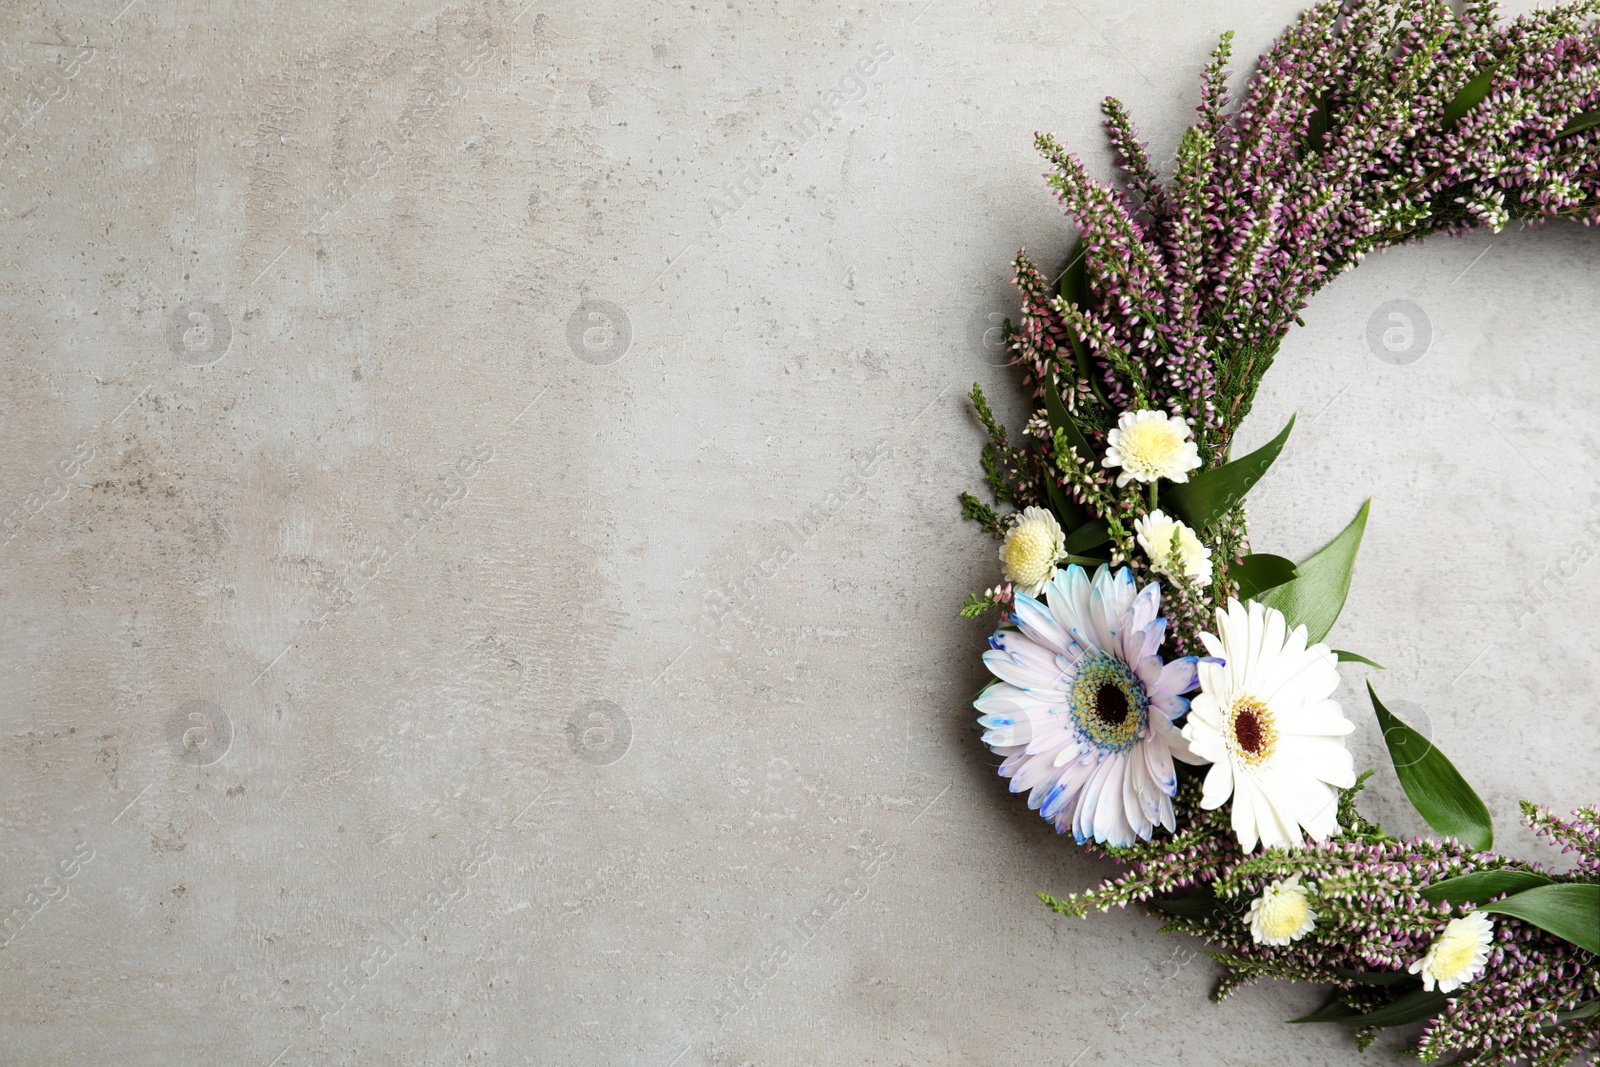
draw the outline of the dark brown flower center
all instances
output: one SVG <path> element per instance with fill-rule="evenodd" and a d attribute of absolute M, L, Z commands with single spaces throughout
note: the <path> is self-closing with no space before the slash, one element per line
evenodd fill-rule
<path fill-rule="evenodd" d="M 1101 686 L 1097 692 L 1095 700 L 1095 714 L 1098 719 L 1109 726 L 1118 726 L 1126 721 L 1129 711 L 1128 699 L 1120 687 L 1108 683 Z"/>
<path fill-rule="evenodd" d="M 1238 757 L 1253 765 L 1258 765 L 1271 758 L 1275 748 L 1277 733 L 1272 712 L 1264 703 L 1247 695 L 1236 700 L 1230 710 L 1229 723 L 1233 747 Z"/>
<path fill-rule="evenodd" d="M 1253 754 L 1260 751 L 1264 739 L 1261 723 L 1253 710 L 1244 710 L 1237 717 L 1235 723 L 1235 734 L 1240 747 Z"/>

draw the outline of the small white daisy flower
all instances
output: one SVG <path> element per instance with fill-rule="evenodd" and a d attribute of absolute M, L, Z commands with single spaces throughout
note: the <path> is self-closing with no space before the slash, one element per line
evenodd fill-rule
<path fill-rule="evenodd" d="M 1299 885 L 1299 873 L 1271 884 L 1249 905 L 1247 916 L 1254 943 L 1283 946 L 1298 940 L 1313 929 L 1317 915 L 1309 906 L 1306 887 Z"/>
<path fill-rule="evenodd" d="M 1449 993 L 1480 976 L 1486 967 L 1488 947 L 1493 943 L 1493 922 L 1482 912 L 1474 911 L 1463 917 L 1452 919 L 1428 949 L 1424 956 L 1409 966 L 1408 973 L 1421 974 L 1425 990 L 1432 991 L 1436 984 L 1440 992 Z"/>
<path fill-rule="evenodd" d="M 1185 523 L 1164 514 L 1159 508 L 1134 521 L 1136 540 L 1151 562 L 1153 569 L 1158 573 L 1189 578 L 1200 586 L 1210 585 L 1213 574 L 1211 551 Z"/>
<path fill-rule="evenodd" d="M 1122 413 L 1117 426 L 1109 431 L 1107 453 L 1101 464 L 1107 468 L 1122 467 L 1116 484 L 1121 488 L 1133 480 L 1148 483 L 1162 477 L 1173 482 L 1188 482 L 1188 472 L 1201 466 L 1196 443 L 1190 437 L 1190 428 L 1184 420 L 1161 411 L 1149 409 Z"/>
<path fill-rule="evenodd" d="M 1064 533 L 1053 514 L 1042 508 L 1030 506 L 1014 517 L 1014 522 L 999 550 L 999 558 L 1003 565 L 1006 579 L 1014 583 L 1021 592 L 1037 597 L 1045 584 L 1054 577 L 1057 563 L 1066 556 Z"/>

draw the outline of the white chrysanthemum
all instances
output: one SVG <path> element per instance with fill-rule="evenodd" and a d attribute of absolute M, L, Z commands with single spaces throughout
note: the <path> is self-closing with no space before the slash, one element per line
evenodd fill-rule
<path fill-rule="evenodd" d="M 1353 760 L 1342 739 L 1355 729 L 1331 697 L 1339 682 L 1335 657 L 1323 643 L 1307 647 L 1307 628 L 1302 625 L 1290 631 L 1282 613 L 1252 600 L 1247 606 L 1234 599 L 1216 613 L 1218 634 L 1199 635 L 1214 660 L 1202 660 L 1198 669 L 1200 689 L 1182 733 L 1194 754 L 1213 763 L 1202 786 L 1202 807 L 1215 810 L 1232 796 L 1232 827 L 1247 854 L 1260 842 L 1265 847 L 1297 847 L 1305 843 L 1301 830 L 1319 842 L 1338 832 L 1337 789 L 1354 786 Z"/>
<path fill-rule="evenodd" d="M 1117 426 L 1109 431 L 1107 453 L 1102 462 L 1105 468 L 1122 467 L 1116 481 L 1119 487 L 1127 485 L 1129 481 L 1151 482 L 1159 478 L 1179 483 L 1188 481 L 1188 472 L 1202 465 L 1196 443 L 1190 439 L 1190 428 L 1184 420 L 1161 411 L 1149 409 L 1122 413 Z"/>
<path fill-rule="evenodd" d="M 1006 579 L 1014 583 L 1019 590 L 1030 596 L 1038 596 L 1045 583 L 1054 577 L 1057 563 L 1066 556 L 1063 532 L 1054 515 L 1042 508 L 1031 506 L 1024 509 L 1016 518 L 999 551 Z"/>
<path fill-rule="evenodd" d="M 1253 940 L 1258 944 L 1285 946 L 1297 940 L 1313 929 L 1317 915 L 1309 906 L 1307 889 L 1299 884 L 1300 875 L 1296 873 L 1287 879 L 1278 881 L 1266 887 L 1260 896 L 1251 902 L 1247 914 Z"/>
<path fill-rule="evenodd" d="M 1211 551 L 1185 523 L 1167 516 L 1159 508 L 1134 521 L 1136 540 L 1151 562 L 1155 571 L 1166 575 L 1185 577 L 1204 587 L 1212 581 L 1213 570 Z"/>
<path fill-rule="evenodd" d="M 1437 983 L 1439 992 L 1449 993 L 1480 976 L 1486 967 L 1488 950 L 1493 941 L 1493 922 L 1482 912 L 1474 911 L 1463 917 L 1452 919 L 1422 957 L 1408 967 L 1409 974 L 1421 973 L 1425 990 L 1432 991 Z"/>
<path fill-rule="evenodd" d="M 1000 682 L 989 687 L 974 703 L 985 731 L 983 741 L 1005 758 L 999 769 L 1013 792 L 1029 792 L 1028 804 L 1063 833 L 1071 830 L 1077 840 L 1123 845 L 1150 838 L 1157 824 L 1173 831 L 1176 824 L 1172 798 L 1178 788 L 1173 758 L 1195 763 L 1173 722 L 1185 713 L 1195 680 L 1195 657 L 1163 662 L 1159 653 L 1168 623 L 1160 614 L 1160 585 L 1153 582 L 1138 589 L 1129 570 L 1099 567 L 1091 580 L 1077 564 L 1059 572 L 1045 587 L 1045 603 L 1020 593 L 1012 606 L 1015 629 L 1005 628 L 993 635 L 984 662 Z"/>

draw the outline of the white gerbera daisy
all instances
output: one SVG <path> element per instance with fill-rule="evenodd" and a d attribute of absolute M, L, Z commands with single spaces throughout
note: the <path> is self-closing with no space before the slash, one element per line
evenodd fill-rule
<path fill-rule="evenodd" d="M 1480 976 L 1486 968 L 1488 950 L 1493 941 L 1493 923 L 1484 912 L 1474 911 L 1463 917 L 1452 919 L 1430 946 L 1424 956 L 1410 965 L 1407 970 L 1413 974 L 1420 972 L 1425 990 L 1432 991 L 1436 983 L 1440 992 L 1449 993 Z"/>
<path fill-rule="evenodd" d="M 1249 905 L 1247 916 L 1254 943 L 1283 946 L 1298 940 L 1313 929 L 1317 915 L 1309 906 L 1307 889 L 1299 884 L 1300 875 L 1296 873 L 1289 878 L 1272 883 Z"/>
<path fill-rule="evenodd" d="M 1202 586 L 1210 585 L 1213 572 L 1211 551 L 1187 525 L 1157 509 L 1135 521 L 1136 540 L 1157 573 L 1187 578 Z"/>
<path fill-rule="evenodd" d="M 1108 431 L 1107 452 L 1102 462 L 1105 468 L 1122 467 L 1116 481 L 1120 488 L 1130 481 L 1151 482 L 1161 478 L 1180 483 L 1188 481 L 1188 472 L 1202 465 L 1196 443 L 1190 439 L 1190 429 L 1186 421 L 1162 411 L 1148 409 L 1122 413 L 1116 427 Z"/>
<path fill-rule="evenodd" d="M 1201 640 L 1216 661 L 1201 660 L 1198 669 L 1200 689 L 1182 733 L 1194 754 L 1214 763 L 1203 784 L 1201 806 L 1213 810 L 1232 797 L 1232 827 L 1247 854 L 1260 842 L 1265 847 L 1296 847 L 1304 844 L 1302 829 L 1319 842 L 1338 832 L 1337 789 L 1354 785 L 1353 760 L 1342 739 L 1355 729 L 1331 696 L 1339 682 L 1335 657 L 1323 643 L 1306 648 L 1307 627 L 1288 628 L 1283 613 L 1251 600 L 1248 607 L 1231 598 L 1226 609 L 1217 609 L 1218 635 L 1200 634 Z"/>
<path fill-rule="evenodd" d="M 1011 779 L 1011 792 L 1030 791 L 1029 804 L 1064 833 L 1070 828 L 1077 840 L 1122 845 L 1150 837 L 1156 824 L 1175 829 L 1172 797 L 1178 787 L 1172 757 L 1194 762 L 1172 722 L 1189 708 L 1183 695 L 1195 685 L 1195 657 L 1164 663 L 1158 654 L 1167 622 L 1159 616 L 1160 586 L 1154 582 L 1138 590 L 1127 567 L 1114 574 L 1101 565 L 1092 581 L 1077 564 L 1058 572 L 1045 588 L 1046 604 L 1019 592 L 1012 608 L 1016 630 L 1002 629 L 991 638 L 984 662 L 1000 680 L 975 701 L 986 744 L 1005 757 L 999 773 Z"/>
<path fill-rule="evenodd" d="M 1006 579 L 1014 583 L 1021 592 L 1037 597 L 1047 581 L 1054 576 L 1057 563 L 1066 556 L 1063 531 L 1053 514 L 1042 508 L 1030 505 L 1017 515 L 999 550 L 999 555 Z"/>

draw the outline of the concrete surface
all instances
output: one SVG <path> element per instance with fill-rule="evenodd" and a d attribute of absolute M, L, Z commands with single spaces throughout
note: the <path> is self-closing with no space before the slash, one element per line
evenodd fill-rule
<path fill-rule="evenodd" d="M 4 5 L 3 265 L 0 826 L 0 1061 L 10 1064 L 762 1064 L 1358 1064 L 1343 1031 L 1281 1026 L 1321 993 L 1272 984 L 1211 1005 L 1212 964 L 1141 913 L 1058 921 L 1031 894 L 1085 887 L 1106 873 L 1006 793 L 969 722 L 985 630 L 953 617 L 963 595 L 995 580 L 993 545 L 957 518 L 956 493 L 979 485 L 978 437 L 962 396 L 975 378 L 1023 415 L 983 337 L 1020 244 L 1052 260 L 1070 241 L 1029 144 L 1034 129 L 1056 130 L 1106 172 L 1096 101 L 1121 94 L 1163 158 L 1192 114 L 1198 68 L 1222 29 L 1255 55 L 1297 10 L 1289 1 L 817 5 L 516 3 L 23 3 Z M 1255 442 L 1301 412 L 1292 451 L 1255 496 L 1257 547 L 1303 556 L 1376 497 L 1363 560 L 1336 643 L 1387 661 L 1383 692 L 1409 702 L 1491 804 L 1506 850 L 1544 855 L 1513 819 L 1521 796 L 1566 809 L 1595 798 L 1600 392 L 1594 368 L 1600 253 L 1594 232 L 1560 228 L 1442 243 L 1378 257 L 1322 295 L 1286 346 L 1249 427 Z M 1354 670 L 1343 689 L 1363 766 L 1380 755 Z M 1370 811 L 1413 829 L 1391 774 L 1380 774 Z"/>

